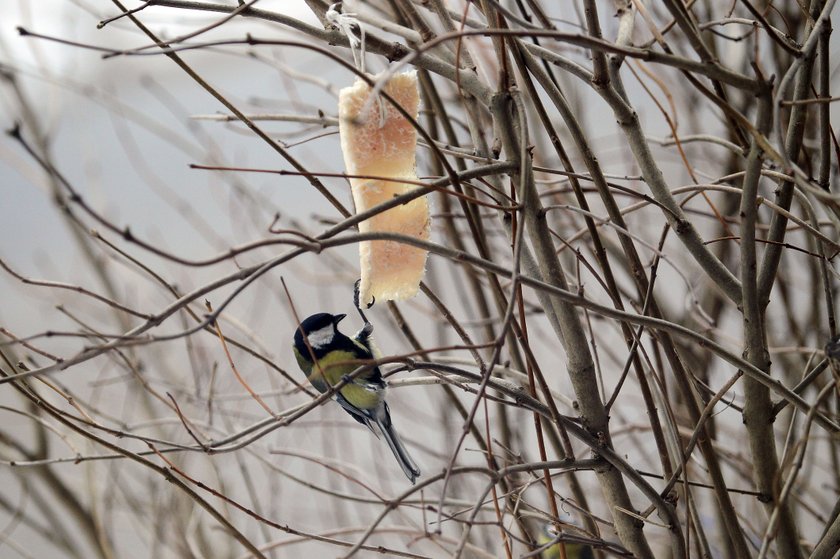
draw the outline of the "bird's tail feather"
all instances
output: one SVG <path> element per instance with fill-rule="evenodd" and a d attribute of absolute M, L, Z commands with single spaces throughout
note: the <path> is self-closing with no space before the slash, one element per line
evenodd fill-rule
<path fill-rule="evenodd" d="M 413 485 L 415 482 L 416 478 L 420 476 L 420 470 L 409 454 L 398 435 L 392 424 L 387 404 L 384 405 L 384 413 L 376 415 L 376 422 L 391 450 L 403 471 Z"/>

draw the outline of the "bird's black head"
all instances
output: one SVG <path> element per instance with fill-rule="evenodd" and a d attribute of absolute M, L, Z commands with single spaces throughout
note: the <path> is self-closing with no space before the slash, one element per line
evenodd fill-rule
<path fill-rule="evenodd" d="M 319 313 L 310 316 L 303 321 L 296 330 L 294 336 L 294 343 L 299 352 L 304 355 L 308 354 L 307 340 L 309 346 L 313 351 L 318 352 L 327 348 L 332 344 L 337 333 L 337 325 L 346 315 L 342 314 L 334 315 L 327 313 Z"/>

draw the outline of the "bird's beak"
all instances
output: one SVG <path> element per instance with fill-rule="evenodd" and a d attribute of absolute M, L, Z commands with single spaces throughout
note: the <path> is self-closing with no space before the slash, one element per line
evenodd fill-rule
<path fill-rule="evenodd" d="M 336 325 L 342 320 L 346 317 L 346 314 L 337 314 L 339 315 L 335 315 L 334 322 L 335 326 Z"/>

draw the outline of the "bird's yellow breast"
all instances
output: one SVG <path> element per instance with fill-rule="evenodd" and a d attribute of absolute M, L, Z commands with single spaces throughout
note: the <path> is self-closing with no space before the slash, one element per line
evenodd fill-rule
<path fill-rule="evenodd" d="M 326 392 L 331 385 L 339 384 L 344 376 L 349 374 L 361 366 L 358 355 L 352 352 L 341 350 L 331 351 L 313 363 L 311 358 L 304 358 L 295 347 L 294 353 L 299 365 L 306 375 L 310 383 L 321 392 Z M 342 396 L 353 405 L 361 409 L 371 409 L 376 407 L 383 397 L 382 391 L 373 391 L 366 388 L 363 384 L 352 383 L 346 385 L 339 390 Z"/>

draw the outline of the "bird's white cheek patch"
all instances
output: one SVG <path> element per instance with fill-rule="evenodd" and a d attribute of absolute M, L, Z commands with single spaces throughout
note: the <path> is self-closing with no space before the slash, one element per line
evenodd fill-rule
<path fill-rule="evenodd" d="M 319 349 L 326 346 L 331 343 L 334 336 L 334 325 L 328 325 L 328 326 L 312 332 L 307 336 L 310 346 L 314 349 Z"/>

